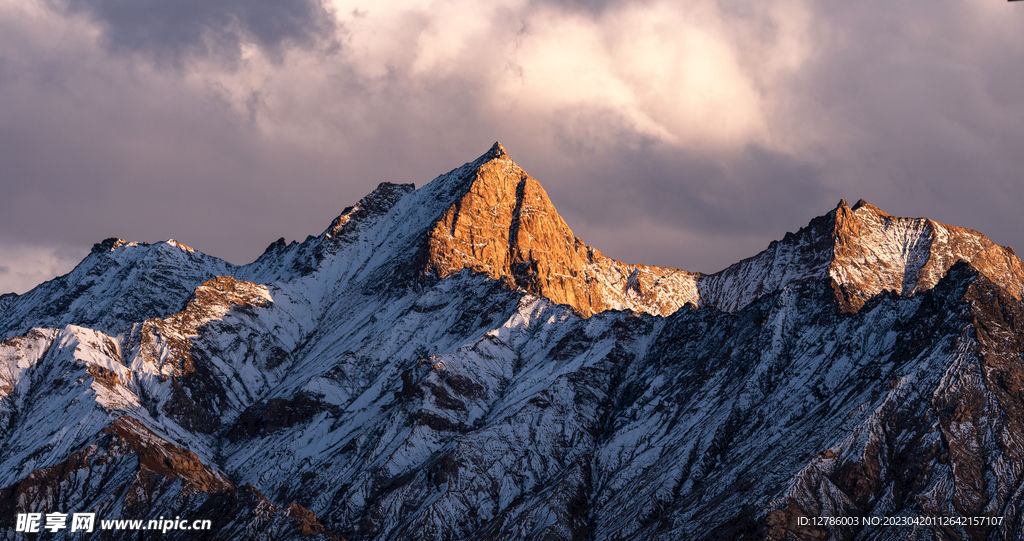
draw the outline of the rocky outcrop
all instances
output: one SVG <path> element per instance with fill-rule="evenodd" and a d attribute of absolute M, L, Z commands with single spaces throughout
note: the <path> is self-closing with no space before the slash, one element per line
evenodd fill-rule
<path fill-rule="evenodd" d="M 695 274 L 675 269 L 625 264 L 607 257 L 575 236 L 558 213 L 542 186 L 513 162 L 499 143 L 482 157 L 463 189 L 463 195 L 451 205 L 429 231 L 420 255 L 420 273 L 442 279 L 467 268 L 499 280 L 504 279 L 528 292 L 571 306 L 584 316 L 610 309 L 628 309 L 662 315 L 672 313 L 687 302 L 696 302 Z"/>
<path fill-rule="evenodd" d="M 822 279 L 829 279 L 842 310 L 856 312 L 868 300 L 883 291 L 890 291 L 909 296 L 932 288 L 958 260 L 966 261 L 1020 299 L 1024 280 L 1024 266 L 1011 248 L 999 246 L 977 231 L 942 224 L 926 218 L 899 218 L 888 214 L 862 200 L 851 208 L 843 199 L 834 210 L 813 220 L 795 234 L 788 233 L 783 240 L 772 242 L 767 250 L 714 274 L 701 276 L 697 284 L 701 304 L 733 312 L 773 291 Z"/>
<path fill-rule="evenodd" d="M 1024 281 L 1024 267 L 1011 248 L 999 246 L 977 231 L 942 224 L 926 218 L 899 218 L 888 214 L 860 199 L 852 209 L 843 202 L 836 208 L 833 259 L 828 273 L 842 290 L 844 303 L 851 309 L 856 309 L 869 299 L 884 290 L 910 295 L 933 288 L 956 262 L 963 260 L 1007 290 L 1013 297 L 1020 298 Z"/>
<path fill-rule="evenodd" d="M 169 442 L 146 428 L 139 420 L 123 417 L 116 420 L 92 442 L 56 465 L 33 472 L 14 485 L 0 488 L 0 513 L 12 519 L 19 513 L 63 513 L 90 512 L 96 515 L 91 538 L 117 540 L 137 539 L 145 535 L 226 540 L 263 538 L 286 539 L 335 540 L 340 539 L 317 521 L 315 514 L 294 502 L 285 507 L 275 505 L 251 485 L 237 487 L 220 473 L 200 461 L 195 454 Z M 190 531 L 148 532 L 150 519 L 182 517 L 190 527 L 195 521 L 209 521 L 210 529 L 199 532 Z M 12 527 L 5 527 L 0 539 L 21 539 Z M 56 538 L 73 538 L 66 526 L 56 533 Z M 123 525 L 104 529 L 103 520 L 116 520 Z M 139 522 L 133 527 L 124 526 L 128 521 Z"/>
<path fill-rule="evenodd" d="M 1021 465 L 1024 461 L 1024 326 L 1020 260 L 979 233 L 922 219 L 895 218 L 864 202 L 839 206 L 755 256 L 712 275 L 621 263 L 576 239 L 540 186 L 496 145 L 488 153 L 416 190 L 410 185 L 382 184 L 317 235 L 298 243 L 275 242 L 254 264 L 234 269 L 171 241 L 147 247 L 114 239 L 100 244 L 73 273 L 7 301 L 0 325 L 14 335 L 0 343 L 0 517 L 25 512 L 91 512 L 114 519 L 178 516 L 214 520 L 210 539 L 353 539 L 764 540 L 1020 539 L 1024 533 Z M 863 519 L 964 516 L 971 524 L 870 527 Z M 856 525 L 805 524 L 801 518 L 839 516 L 860 520 Z M 96 534 L 98 539 L 138 538 L 134 532 Z M 193 539 L 192 535 L 169 531 L 166 539 Z"/>
<path fill-rule="evenodd" d="M 558 214 L 540 183 L 516 165 L 497 142 L 456 184 L 457 199 L 431 227 L 418 256 L 420 273 L 440 279 L 468 268 L 571 307 L 585 317 L 614 308 L 668 316 L 688 302 L 734 312 L 762 296 L 785 287 L 830 278 L 843 310 L 854 311 L 883 290 L 909 296 L 933 287 L 954 263 L 964 259 L 1019 297 L 1024 283 L 1024 267 L 1011 248 L 998 246 L 982 234 L 972 230 L 945 225 L 926 218 L 899 218 L 888 214 L 861 200 L 851 208 L 844 200 L 831 212 L 812 220 L 808 226 L 771 244 L 768 249 L 715 274 L 705 275 L 668 268 L 626 264 L 607 257 L 577 238 Z"/>
<path fill-rule="evenodd" d="M 896 375 L 871 405 L 869 417 L 851 411 L 852 418 L 861 420 L 805 464 L 788 482 L 784 496 L 762 511 L 744 539 L 855 539 L 878 540 L 910 537 L 954 540 L 1019 539 L 1024 531 L 1024 520 L 1017 505 L 1020 476 L 1013 465 L 1024 461 L 1024 449 L 1019 436 L 1024 405 L 1024 380 L 1019 362 L 1024 331 L 1020 324 L 1023 307 L 1018 299 L 971 266 L 960 261 L 933 289 L 923 293 L 915 314 L 907 314 L 905 329 L 882 366 L 894 366 Z M 858 517 L 846 525 L 808 524 L 799 519 L 825 516 Z M 884 520 L 896 521 L 913 521 L 903 526 L 885 525 Z M 945 357 L 933 371 L 935 356 Z M 865 306 L 864 310 L 878 311 L 881 307 Z M 878 516 L 880 524 L 865 522 Z M 919 362 L 933 355 L 933 362 Z"/>
<path fill-rule="evenodd" d="M 152 319 L 145 321 L 135 335 L 138 349 L 137 355 L 147 362 L 157 365 L 159 373 L 181 377 L 195 370 L 192 357 L 192 337 L 198 335 L 202 326 L 214 320 L 222 319 L 233 307 L 240 306 L 262 307 L 272 303 L 266 287 L 227 276 L 218 276 L 197 287 L 193 296 L 182 311 L 163 319 Z"/>
<path fill-rule="evenodd" d="M 234 275 L 238 267 L 172 240 L 152 244 L 132 242 L 114 237 L 94 245 L 90 254 L 69 273 L 42 284 L 27 293 L 0 302 L 0 339 L 23 334 L 33 326 L 61 327 L 69 324 L 90 327 L 115 336 L 134 323 L 150 318 L 162 318 L 180 311 L 197 286 L 219 275 Z"/>
<path fill-rule="evenodd" d="M 331 238 L 340 240 L 351 239 L 358 230 L 359 224 L 363 223 L 372 218 L 381 216 L 391 209 L 406 195 L 415 189 L 414 184 L 395 184 L 386 182 L 378 185 L 376 189 L 356 204 L 343 210 L 341 215 L 336 218 L 321 236 L 325 238 Z"/>

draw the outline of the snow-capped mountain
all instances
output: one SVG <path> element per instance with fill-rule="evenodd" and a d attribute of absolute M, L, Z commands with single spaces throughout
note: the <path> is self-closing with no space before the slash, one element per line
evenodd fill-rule
<path fill-rule="evenodd" d="M 540 186 L 496 144 L 487 154 L 422 186 L 383 184 L 303 243 L 276 241 L 251 265 L 234 266 L 173 241 L 149 245 L 109 238 L 68 274 L 0 303 L 0 521 L 0 539 L 26 539 L 15 525 L 16 514 L 91 512 L 104 519 L 208 518 L 214 527 L 202 538 L 231 539 L 872 539 L 1019 539 L 1024 533 L 1020 510 L 1024 398 L 1022 265 L 1011 249 L 998 246 L 979 233 L 922 219 L 895 218 L 862 201 L 850 208 L 845 202 L 754 256 L 713 275 L 618 262 L 575 237 Z M 888 526 L 870 523 L 875 517 L 905 523 L 914 517 L 973 518 Z M 90 534 L 102 539 L 135 539 L 145 531 L 108 529 Z M 849 518 L 839 524 L 807 522 L 827 516 Z M 172 531 L 164 536 L 194 539 L 197 533 Z M 51 537 L 78 538 L 65 528 Z"/>
<path fill-rule="evenodd" d="M 26 333 L 32 326 L 59 327 L 72 323 L 115 334 L 129 323 L 176 312 L 188 300 L 197 286 L 218 275 L 230 275 L 238 271 L 235 266 L 197 251 L 172 239 L 151 245 L 110 238 L 94 245 L 90 254 L 68 274 L 45 283 L 22 295 L 11 295 L 2 306 L 4 314 L 0 318 L 0 337 L 6 338 Z"/>

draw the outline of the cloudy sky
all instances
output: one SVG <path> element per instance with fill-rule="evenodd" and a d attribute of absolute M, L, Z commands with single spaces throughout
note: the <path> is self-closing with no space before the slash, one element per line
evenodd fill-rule
<path fill-rule="evenodd" d="M 24 291 L 73 267 L 97 241 L 113 236 L 151 242 L 173 238 L 239 265 L 251 261 L 276 238 L 299 239 L 323 231 L 331 219 L 383 181 L 423 183 L 484 153 L 496 140 L 545 187 L 567 222 L 582 239 L 621 260 L 712 272 L 755 252 L 846 199 L 863 199 L 899 216 L 922 216 L 983 231 L 999 244 L 1024 244 L 1024 2 L 989 0 L 742 1 L 418 0 L 385 2 L 293 0 L 0 0 L 0 291 Z"/>

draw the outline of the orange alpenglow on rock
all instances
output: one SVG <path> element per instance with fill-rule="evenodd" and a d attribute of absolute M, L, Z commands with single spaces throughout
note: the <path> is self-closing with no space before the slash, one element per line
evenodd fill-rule
<path fill-rule="evenodd" d="M 765 294 L 788 286 L 828 279 L 842 311 L 856 312 L 872 297 L 886 290 L 909 296 L 932 288 L 958 260 L 966 261 L 1019 299 L 1024 292 L 1024 267 L 1011 248 L 999 246 L 977 231 L 945 225 L 926 218 L 896 218 L 861 200 L 851 208 L 844 199 L 834 210 L 815 219 L 795 233 L 790 233 L 760 253 L 711 275 L 663 267 L 627 264 L 607 257 L 575 236 L 558 213 L 540 183 L 517 166 L 497 142 L 454 187 L 454 201 L 430 229 L 417 261 L 420 275 L 441 278 L 469 269 L 572 307 L 586 318 L 603 310 L 620 309 L 667 316 L 688 303 L 735 312 Z"/>
<path fill-rule="evenodd" d="M 513 284 L 527 291 L 573 307 L 584 317 L 609 309 L 627 309 L 662 315 L 671 314 L 687 302 L 697 303 L 696 281 L 699 274 L 670 268 L 626 264 L 607 257 L 575 236 L 560 216 L 540 183 L 515 164 L 498 142 L 486 153 L 465 190 L 429 231 L 421 273 L 443 278 L 467 268 Z"/>
<path fill-rule="evenodd" d="M 790 286 L 821 280 L 829 280 L 840 309 L 845 312 L 858 312 L 867 300 L 884 291 L 892 291 L 903 296 L 909 296 L 933 288 L 957 261 L 963 260 L 1020 299 L 1024 278 L 1024 267 L 1011 248 L 999 246 L 977 231 L 942 224 L 926 218 L 896 218 L 861 200 L 851 208 L 843 199 L 834 210 L 815 219 L 795 233 L 787 233 L 783 240 L 772 242 L 766 250 L 716 273 L 700 276 L 698 281 L 699 303 L 728 311 L 738 311 L 764 294 Z"/>
<path fill-rule="evenodd" d="M 890 290 L 906 296 L 933 288 L 957 261 L 964 260 L 1017 298 L 1021 298 L 1024 268 L 1012 248 L 997 245 L 979 231 L 942 224 L 927 218 L 897 218 L 860 199 L 851 209 L 843 199 L 835 210 L 834 248 L 830 272 L 834 282 L 845 286 L 845 293 L 840 296 L 850 310 L 857 310 L 868 299 L 884 290 Z"/>

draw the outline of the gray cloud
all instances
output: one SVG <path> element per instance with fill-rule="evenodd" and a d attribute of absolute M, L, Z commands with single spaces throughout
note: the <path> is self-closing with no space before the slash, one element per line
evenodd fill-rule
<path fill-rule="evenodd" d="M 578 197 L 569 197 L 568 209 L 583 215 L 583 209 L 592 208 L 612 209 L 600 214 L 601 219 L 612 219 L 624 224 L 641 217 L 702 233 L 749 233 L 765 227 L 786 226 L 789 215 L 805 213 L 807 208 L 822 208 L 831 200 L 840 198 L 835 191 L 827 187 L 823 173 L 815 163 L 781 153 L 753 143 L 715 155 L 688 149 L 674 148 L 650 137 L 637 136 L 621 126 L 617 128 L 598 121 L 572 136 L 559 123 L 554 130 L 556 144 L 573 159 L 577 169 L 581 163 L 585 169 L 574 174 L 561 174 L 576 181 L 565 186 Z M 593 140 L 593 133 L 610 134 L 614 143 Z"/>
<path fill-rule="evenodd" d="M 560 114 L 552 129 L 556 146 L 563 155 L 557 166 L 542 173 L 556 182 L 544 182 L 560 211 L 583 238 L 616 257 L 707 272 L 716 271 L 760 249 L 773 238 L 803 226 L 812 216 L 829 211 L 843 195 L 828 182 L 828 175 L 817 162 L 796 157 L 753 144 L 715 154 L 671 147 L 650 137 L 638 136 L 607 112 Z M 757 238 L 755 245 L 743 241 L 728 248 L 703 246 L 698 250 L 663 250 L 665 233 L 653 236 L 639 234 L 627 242 L 614 229 L 642 230 L 653 227 L 688 232 L 691 244 L 694 237 L 707 237 L 728 245 L 734 239 Z"/>
<path fill-rule="evenodd" d="M 873 2 L 842 6 L 829 4 L 819 18 L 824 22 L 814 40 L 822 49 L 790 88 L 794 105 L 790 117 L 797 127 L 820 122 L 828 127 L 816 143 L 825 153 L 830 177 L 848 193 L 855 187 L 864 197 L 896 215 L 926 215 L 941 221 L 979 229 L 1003 243 L 1019 242 L 1022 223 L 1013 209 L 1024 197 L 1024 186 L 1020 182 L 1024 158 L 1018 150 L 1024 124 L 1024 73 L 1006 68 L 1024 57 L 1024 46 L 1018 38 L 1024 31 L 1024 9 L 1017 5 L 958 2 L 936 4 L 902 3 L 898 6 Z"/>
<path fill-rule="evenodd" d="M 156 0 L 66 0 L 61 5 L 67 12 L 87 15 L 101 25 L 106 46 L 115 51 L 148 54 L 159 61 L 179 64 L 188 57 L 210 57 L 233 63 L 240 59 L 243 44 L 253 44 L 263 49 L 276 59 L 280 58 L 285 48 L 290 46 L 309 47 L 332 36 L 336 21 L 320 0 L 178 0 L 171 2 Z"/>
<path fill-rule="evenodd" d="M 41 247 L 23 244 L 12 244 L 0 243 L 0 252 L 3 258 L 3 263 L 0 267 L 0 294 L 13 292 L 21 294 L 35 286 L 60 274 L 67 273 L 88 253 L 88 249 L 63 246 L 53 246 Z"/>
<path fill-rule="evenodd" d="M 32 257 L 14 256 L 14 247 L 89 246 L 110 235 L 151 242 L 171 237 L 238 264 L 250 261 L 278 236 L 299 239 L 322 230 L 339 211 L 383 181 L 422 183 L 479 155 L 498 139 L 525 169 L 540 180 L 576 234 L 612 257 L 712 272 L 755 252 L 834 206 L 838 199 L 866 199 L 894 215 L 923 216 L 981 230 L 1002 244 L 1021 244 L 1024 159 L 1018 149 L 1024 134 L 1024 74 L 1015 68 L 1024 58 L 1024 5 L 925 2 L 828 4 L 783 0 L 726 9 L 717 3 L 605 2 L 593 10 L 570 0 L 468 7 L 452 0 L 423 7 L 385 3 L 365 7 L 310 2 L 181 4 L 89 2 L 48 11 L 17 2 L 0 7 L 0 257 L 10 274 L 31 275 Z M 332 41 L 343 45 L 323 54 Z"/>
<path fill-rule="evenodd" d="M 640 3 L 638 0 L 535 0 L 531 3 L 534 8 L 540 6 L 548 6 L 589 15 L 594 16 L 600 15 L 611 9 L 630 5 Z"/>

